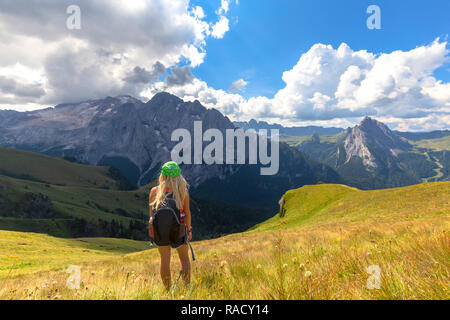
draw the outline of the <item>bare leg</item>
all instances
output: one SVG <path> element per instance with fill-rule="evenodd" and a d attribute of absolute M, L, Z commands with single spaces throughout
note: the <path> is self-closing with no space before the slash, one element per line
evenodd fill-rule
<path fill-rule="evenodd" d="M 163 283 L 165 286 L 167 290 L 169 290 L 171 285 L 170 263 L 171 254 L 171 250 L 170 246 L 159 246 L 158 248 L 159 254 L 160 252 L 161 262 L 160 273 Z"/>
<path fill-rule="evenodd" d="M 187 244 L 183 244 L 185 245 L 180 246 L 177 250 L 180 260 L 182 267 L 183 273 L 182 273 L 185 284 L 189 284 L 190 282 L 190 266 L 189 253 L 189 249 Z"/>

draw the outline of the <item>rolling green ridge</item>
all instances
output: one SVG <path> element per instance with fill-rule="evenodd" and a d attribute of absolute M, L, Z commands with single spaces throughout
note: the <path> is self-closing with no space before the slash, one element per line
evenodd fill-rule
<path fill-rule="evenodd" d="M 111 173 L 108 166 L 91 166 L 67 161 L 61 158 L 55 158 L 40 154 L 21 150 L 0 148 L 0 175 L 7 176 L 62 186 L 83 187 L 102 188 L 119 189 L 118 181 L 111 177 Z"/>
<path fill-rule="evenodd" d="M 410 139 L 410 143 L 417 147 L 417 148 L 428 149 L 432 151 L 435 151 L 450 150 L 450 135 L 442 137 L 431 139 L 423 139 L 415 141 L 411 140 Z"/>
<path fill-rule="evenodd" d="M 322 184 L 310 186 L 304 186 L 298 189 L 290 190 L 285 193 L 283 197 L 285 199 L 284 212 L 281 216 L 285 221 L 287 227 L 295 227 L 331 223 L 338 221 L 343 223 L 370 222 L 379 219 L 396 217 L 402 221 L 430 217 L 443 217 L 447 219 L 450 212 L 450 182 L 433 182 L 398 188 L 366 191 L 344 185 L 336 185 Z M 257 232 L 278 229 L 280 213 L 270 219 L 252 228 L 251 232 Z"/>

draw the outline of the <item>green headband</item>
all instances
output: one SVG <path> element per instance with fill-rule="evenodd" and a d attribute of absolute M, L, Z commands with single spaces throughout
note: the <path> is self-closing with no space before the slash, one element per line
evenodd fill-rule
<path fill-rule="evenodd" d="M 162 166 L 161 173 L 166 176 L 171 177 L 176 177 L 180 175 L 181 174 L 181 170 L 179 166 L 176 162 L 172 161 L 169 161 Z"/>

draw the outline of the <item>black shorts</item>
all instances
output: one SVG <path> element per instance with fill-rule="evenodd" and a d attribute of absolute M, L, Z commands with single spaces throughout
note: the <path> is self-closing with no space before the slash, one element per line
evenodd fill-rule
<path fill-rule="evenodd" d="M 165 239 L 158 242 L 157 244 L 158 248 L 160 246 L 169 246 L 169 245 L 174 249 L 176 249 L 180 247 L 184 244 L 187 244 L 187 239 L 186 235 L 183 237 L 177 239 L 179 240 L 174 241 L 169 239 Z"/>
<path fill-rule="evenodd" d="M 154 239 L 157 246 L 168 246 L 170 245 L 173 249 L 177 249 L 178 248 L 184 244 L 187 244 L 187 230 L 186 226 L 181 226 L 179 227 L 184 228 L 183 232 L 184 236 L 180 237 L 178 236 L 179 232 L 178 231 L 170 233 L 170 232 L 163 233 L 159 234 L 160 236 L 155 239 Z"/>

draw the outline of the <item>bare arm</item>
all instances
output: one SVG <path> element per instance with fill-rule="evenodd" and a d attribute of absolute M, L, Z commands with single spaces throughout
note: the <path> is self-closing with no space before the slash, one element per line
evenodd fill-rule
<path fill-rule="evenodd" d="M 156 187 L 152 188 L 149 194 L 149 220 L 152 218 L 153 214 L 153 206 L 150 205 L 151 202 L 153 202 L 156 196 Z M 149 223 L 149 235 L 152 239 L 153 237 L 153 229 L 151 225 Z"/>
<path fill-rule="evenodd" d="M 192 238 L 191 219 L 190 202 L 190 198 L 188 193 L 184 201 L 184 205 L 185 219 L 185 223 L 188 229 L 188 232 L 190 229 L 190 232 L 188 234 L 188 240 L 191 240 Z"/>

